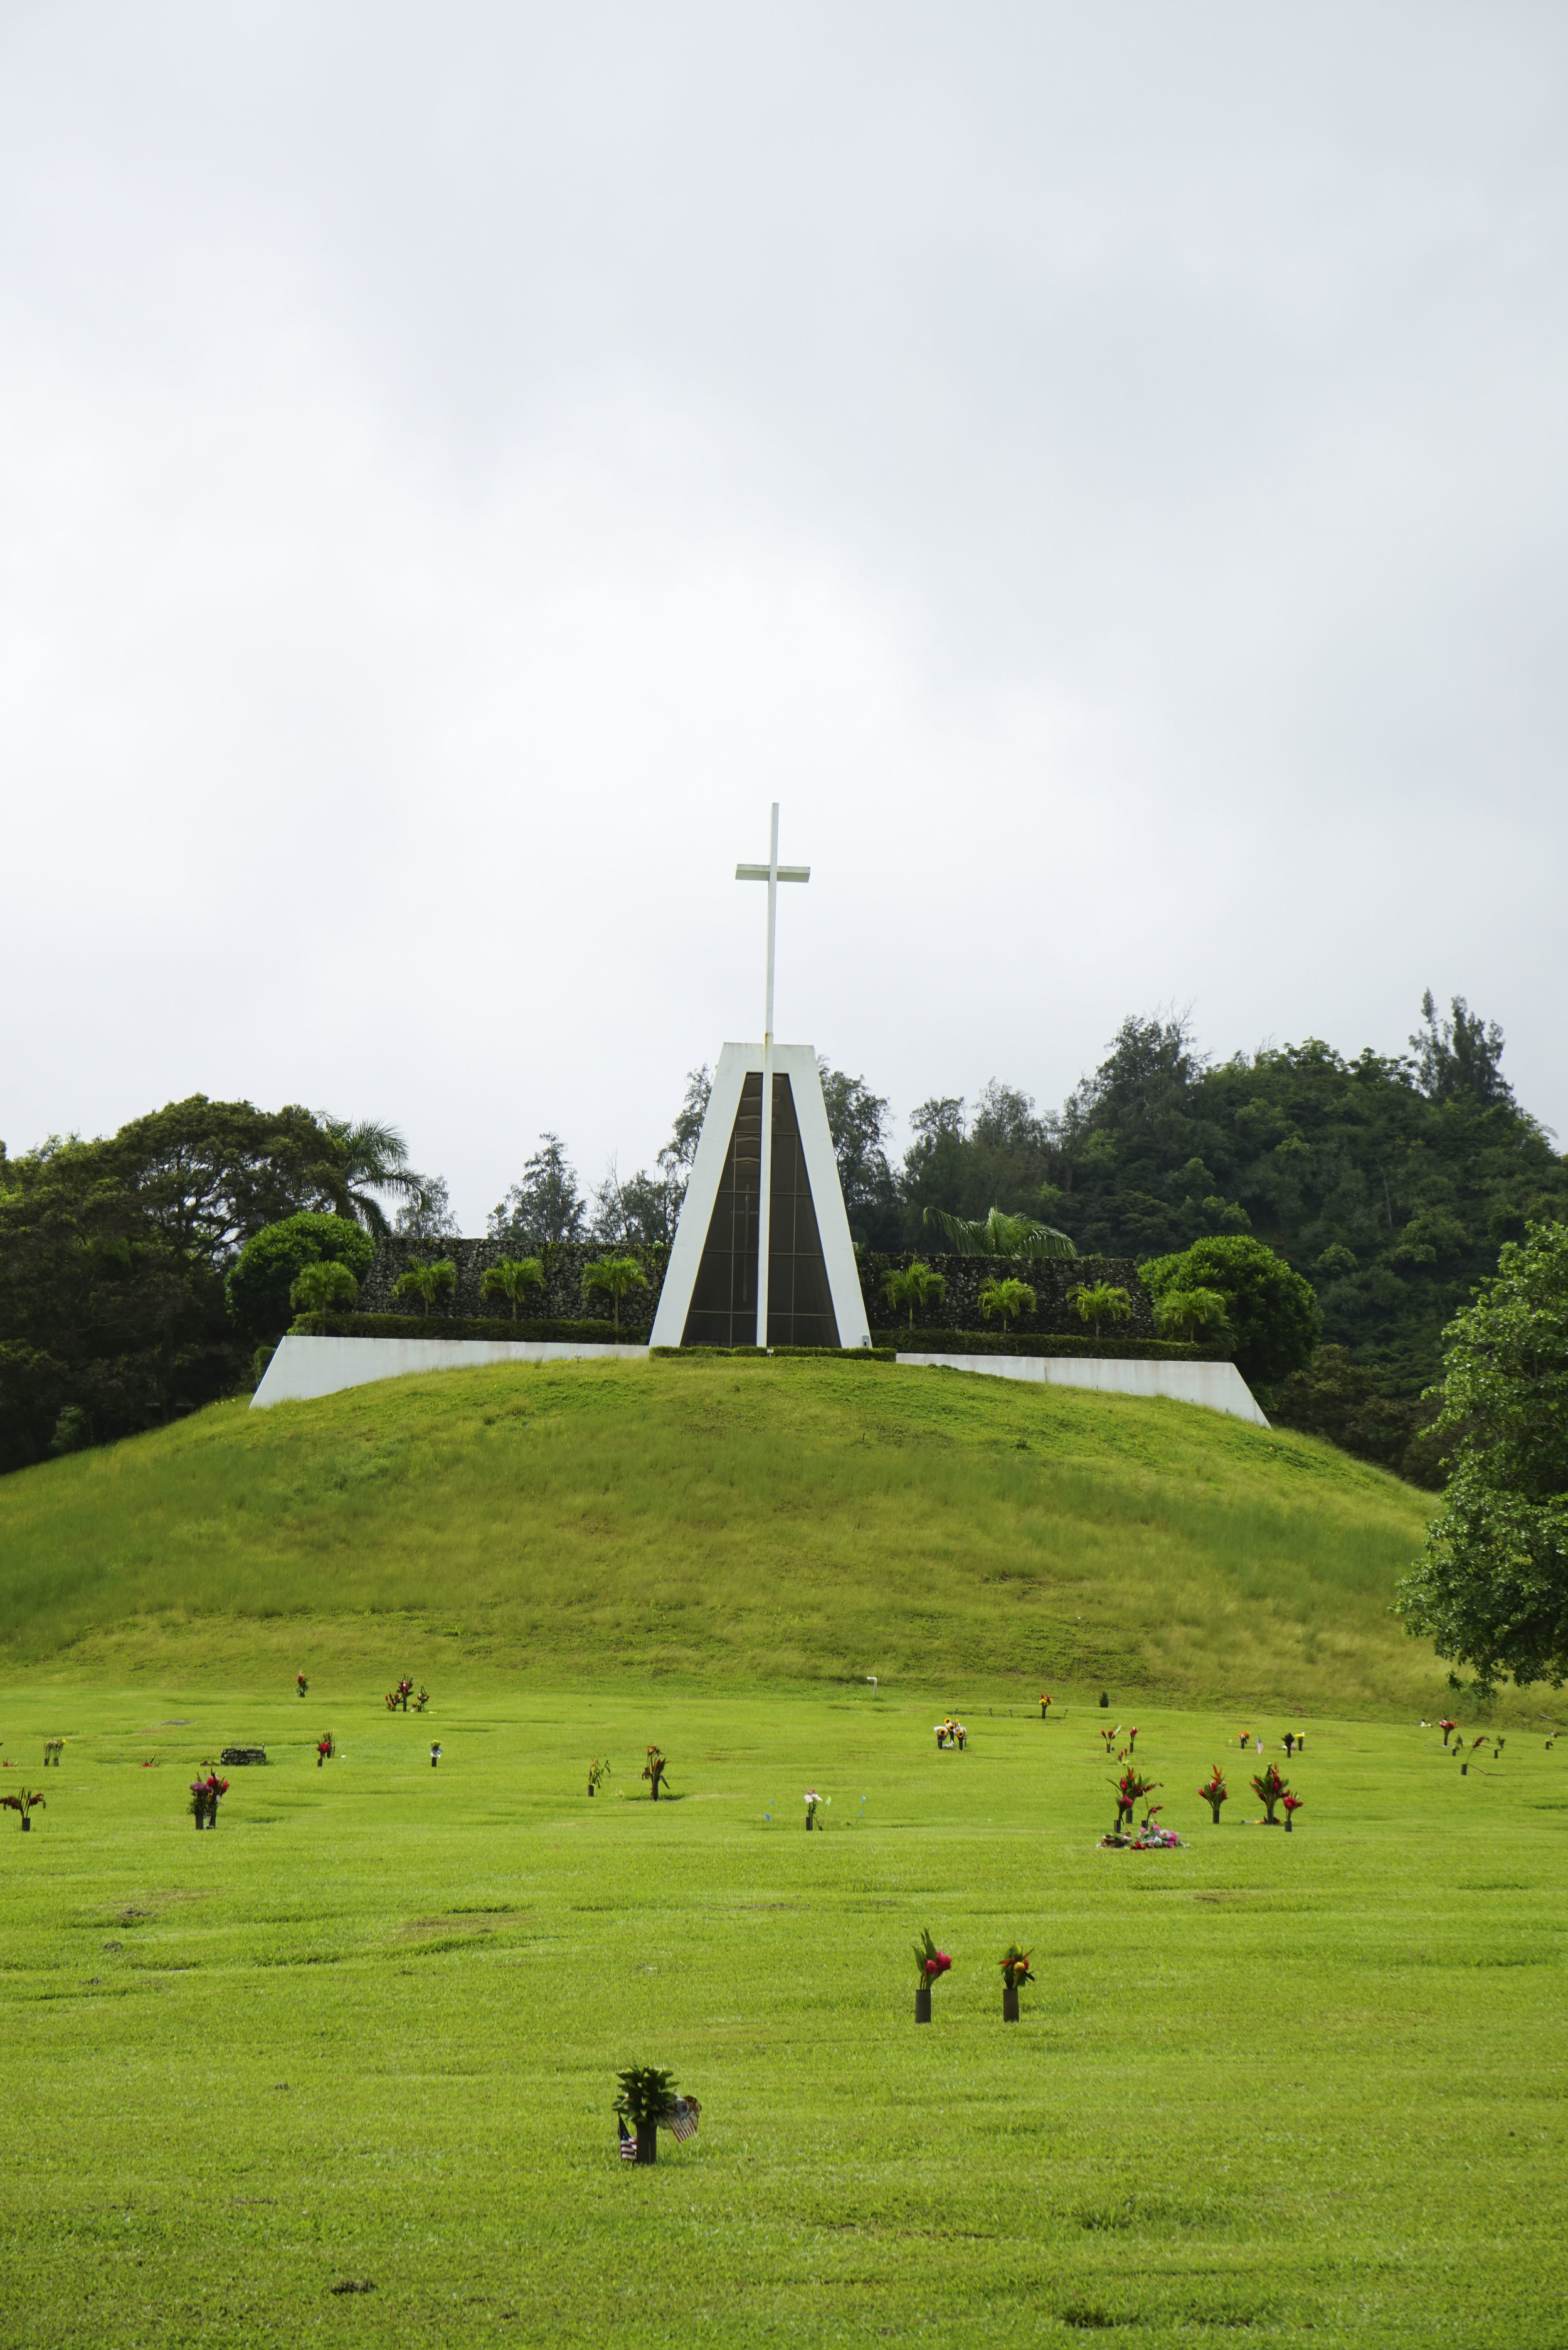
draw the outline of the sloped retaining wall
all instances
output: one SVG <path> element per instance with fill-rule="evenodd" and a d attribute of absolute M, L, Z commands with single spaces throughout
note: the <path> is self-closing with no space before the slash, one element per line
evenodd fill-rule
<path fill-rule="evenodd" d="M 1233 1363 L 1093 1358 L 1075 1357 L 976 1355 L 972 1356 L 901 1354 L 896 1359 L 900 1366 L 966 1371 L 1012 1379 L 1148 1398 L 1158 1397 L 1217 1410 L 1266 1429 L 1271 1426 Z"/>

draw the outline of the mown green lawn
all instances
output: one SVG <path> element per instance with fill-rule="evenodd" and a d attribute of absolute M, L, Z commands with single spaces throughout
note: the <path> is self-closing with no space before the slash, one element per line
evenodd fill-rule
<path fill-rule="evenodd" d="M 1306 1799 L 1293 1835 L 1255 1828 L 1235 1716 L 1143 1708 L 1137 1751 L 1189 1848 L 1147 1856 L 1095 1848 L 1111 1811 L 1098 1710 L 1077 1699 L 1053 1722 L 970 1710 L 971 1751 L 938 1756 L 929 1724 L 966 1691 L 689 1696 L 629 1681 L 542 1696 L 521 1678 L 448 1678 L 425 1720 L 386 1714 L 376 1685 L 318 1674 L 308 1700 L 170 1686 L 118 1692 L 14 1678 L 0 1698 L 0 1748 L 49 1799 L 29 1835 L 0 1813 L 0 2078 L 5 2144 L 0 2341 L 23 2345 L 584 2343 L 1068 2342 L 1125 2330 L 1129 2343 L 1561 2346 L 1567 1751 L 1517 1725 L 1501 1757 L 1460 1777 L 1434 1731 L 1314 1718 L 1293 1782 Z M 639 2172 L 616 2159 L 613 2072 L 629 2060 L 669 2063 L 704 2105 L 700 2138 Z M 216 1835 L 195 1836 L 183 1804 L 191 1767 L 226 1742 L 255 1738 L 273 1760 L 234 1779 Z M 929 2032 L 912 2024 L 913 1940 L 925 1924 L 955 1959 Z M 998 1953 L 1016 1935 L 1041 1975 L 1017 2028 L 1001 2024 Z M 650 1737 L 670 1754 L 676 1801 L 649 1804 L 636 1777 Z M 1219 1755 L 1236 1791 L 1218 1832 L 1194 1791 Z M 584 1765 L 598 1751 L 617 1766 L 607 1795 L 587 1799 Z M 826 1834 L 803 1833 L 804 1790 L 832 1794 Z M 317 1772 L 313 1742 L 330 1724 L 343 1757 Z M 69 1739 L 59 1772 L 35 1767 L 52 1732 Z M 1285 1717 L 1247 1721 L 1276 1749 Z"/>

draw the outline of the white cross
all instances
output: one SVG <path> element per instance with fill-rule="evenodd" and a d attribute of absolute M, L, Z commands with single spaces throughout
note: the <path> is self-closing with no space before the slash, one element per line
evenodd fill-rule
<path fill-rule="evenodd" d="M 777 889 L 778 882 L 809 882 L 810 867 L 781 867 L 778 860 L 779 803 L 772 803 L 770 858 L 768 865 L 737 864 L 735 879 L 765 881 L 768 886 L 760 1183 L 759 1253 L 757 1301 L 757 1346 L 767 1347 L 768 1273 L 770 1233 L 773 1080 L 774 1006 Z"/>

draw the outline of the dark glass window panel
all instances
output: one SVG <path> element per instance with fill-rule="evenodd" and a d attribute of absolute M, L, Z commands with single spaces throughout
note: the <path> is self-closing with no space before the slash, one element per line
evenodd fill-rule
<path fill-rule="evenodd" d="M 789 1078 L 775 1076 L 771 1178 L 768 1317 L 768 1344 L 837 1347 L 840 1343 Z"/>
<path fill-rule="evenodd" d="M 761 1072 L 746 1075 L 682 1337 L 682 1345 L 731 1346 L 754 1344 L 756 1323 L 756 1271 L 759 1243 L 762 1076 Z"/>
<path fill-rule="evenodd" d="M 682 1345 L 753 1345 L 756 1330 L 756 1270 L 759 1239 L 762 1079 L 760 1072 L 746 1076 L 681 1341 Z M 768 1344 L 836 1346 L 840 1344 L 789 1079 L 782 1075 L 774 1079 L 769 1267 Z"/>

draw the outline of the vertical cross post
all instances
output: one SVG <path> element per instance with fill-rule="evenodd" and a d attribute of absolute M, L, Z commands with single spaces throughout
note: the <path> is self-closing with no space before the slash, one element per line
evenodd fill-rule
<path fill-rule="evenodd" d="M 777 890 L 778 882 L 809 882 L 810 867 L 780 868 L 778 858 L 779 803 L 771 806 L 770 855 L 767 866 L 737 864 L 736 879 L 763 879 L 768 884 L 761 1141 L 756 1344 L 763 1349 L 767 1344 L 773 1116 L 774 1009 Z"/>

